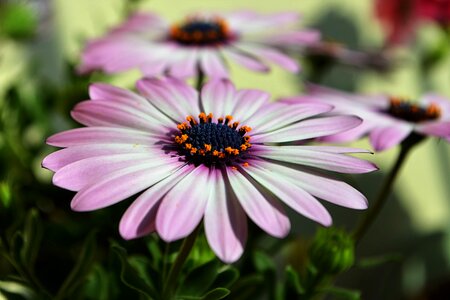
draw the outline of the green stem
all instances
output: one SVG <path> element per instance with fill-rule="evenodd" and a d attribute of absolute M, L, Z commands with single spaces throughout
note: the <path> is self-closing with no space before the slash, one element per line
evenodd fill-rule
<path fill-rule="evenodd" d="M 166 281 L 165 281 L 162 295 L 163 295 L 162 299 L 167 300 L 165 299 L 170 299 L 173 292 L 176 286 L 177 280 L 182 268 L 192 249 L 199 231 L 199 225 L 189 236 L 185 238 L 182 244 L 176 259 L 172 266 L 170 270 Z"/>
<path fill-rule="evenodd" d="M 203 72 L 199 67 L 197 71 L 197 75 L 195 87 L 196 87 L 196 90 L 200 92 L 204 82 L 205 78 L 205 76 Z"/>
<path fill-rule="evenodd" d="M 384 181 L 377 198 L 376 199 L 372 208 L 365 216 L 355 231 L 353 235 L 356 244 L 358 243 L 367 231 L 372 224 L 384 205 L 391 191 L 395 181 L 402 166 L 408 154 L 414 144 L 405 143 L 401 145 L 400 152 L 398 156 L 395 164 L 388 175 Z"/>

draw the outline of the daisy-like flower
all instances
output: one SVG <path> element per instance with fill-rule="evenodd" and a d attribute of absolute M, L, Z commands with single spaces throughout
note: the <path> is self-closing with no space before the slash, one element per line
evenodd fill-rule
<path fill-rule="evenodd" d="M 284 99 L 286 103 L 309 102 L 320 102 L 330 104 L 336 108 L 332 111 L 337 114 L 350 114 L 358 116 L 363 119 L 362 125 L 345 132 L 320 138 L 321 141 L 330 142 L 347 142 L 356 140 L 364 136 L 368 135 L 371 144 L 376 151 L 382 151 L 398 145 L 412 134 L 416 134 L 420 137 L 433 136 L 450 140 L 450 100 L 435 94 L 425 94 L 417 104 L 401 98 L 383 95 L 355 95 L 315 85 L 309 85 L 308 95 Z"/>
<path fill-rule="evenodd" d="M 200 99 L 196 90 L 177 79 L 142 79 L 136 84 L 141 95 L 104 84 L 93 84 L 90 89 L 91 100 L 79 103 L 72 112 L 72 117 L 88 127 L 69 130 L 52 136 L 47 140 L 47 144 L 66 148 L 51 154 L 44 159 L 43 166 L 55 172 L 53 179 L 54 185 L 77 192 L 71 203 L 72 210 L 91 211 L 112 205 L 136 194 L 140 193 L 122 217 L 119 227 L 121 235 L 126 239 L 136 238 L 156 231 L 165 241 L 173 241 L 188 236 L 203 219 L 207 239 L 211 247 L 220 259 L 228 263 L 236 261 L 242 254 L 247 237 L 247 216 L 267 233 L 276 237 L 283 237 L 289 232 L 290 223 L 281 202 L 303 215 L 328 227 L 332 221 L 329 213 L 315 197 L 343 206 L 355 209 L 365 209 L 367 205 L 366 197 L 349 185 L 319 173 L 317 169 L 346 173 L 366 173 L 376 169 L 374 164 L 345 154 L 368 151 L 352 148 L 292 145 L 292 142 L 338 133 L 357 126 L 362 120 L 352 116 L 314 117 L 332 110 L 329 104 L 295 104 L 269 103 L 269 94 L 256 90 L 238 90 L 227 80 L 212 80 L 203 87 Z"/>
<path fill-rule="evenodd" d="M 82 63 L 79 68 L 79 72 L 88 72 L 94 70 L 102 70 L 108 73 L 115 73 L 138 67 L 147 77 L 165 73 L 175 77 L 183 78 L 195 76 L 199 69 L 208 76 L 224 78 L 228 77 L 228 70 L 226 66 L 225 59 L 232 61 L 254 71 L 263 72 L 269 71 L 268 63 L 273 63 L 291 72 L 296 72 L 300 69 L 296 61 L 283 52 L 288 48 L 302 46 L 317 42 L 320 37 L 318 31 L 308 30 L 303 31 L 283 28 L 298 22 L 298 15 L 292 12 L 263 15 L 247 11 L 241 11 L 232 13 L 218 15 L 208 15 L 200 14 L 190 16 L 180 23 L 169 24 L 158 16 L 150 13 L 137 13 L 133 15 L 123 24 L 115 28 L 104 37 L 89 42 L 82 56 Z"/>

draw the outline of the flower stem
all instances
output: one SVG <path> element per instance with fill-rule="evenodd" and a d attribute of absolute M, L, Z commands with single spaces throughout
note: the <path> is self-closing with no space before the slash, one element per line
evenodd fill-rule
<path fill-rule="evenodd" d="M 196 90 L 200 92 L 205 79 L 205 76 L 203 72 L 200 68 L 198 68 L 197 72 L 196 85 L 195 83 Z"/>
<path fill-rule="evenodd" d="M 403 143 L 401 146 L 400 152 L 394 165 L 388 175 L 385 179 L 378 195 L 371 210 L 367 213 L 353 234 L 353 238 L 357 244 L 365 234 L 376 218 L 381 210 L 387 199 L 391 191 L 395 181 L 402 166 L 409 152 L 412 148 L 415 143 Z"/>
<path fill-rule="evenodd" d="M 172 266 L 170 270 L 167 278 L 165 282 L 162 295 L 163 295 L 162 299 L 170 299 L 172 295 L 171 295 L 175 289 L 178 277 L 180 272 L 194 245 L 197 236 L 199 231 L 199 225 L 189 236 L 185 238 L 182 244 L 176 259 Z"/>

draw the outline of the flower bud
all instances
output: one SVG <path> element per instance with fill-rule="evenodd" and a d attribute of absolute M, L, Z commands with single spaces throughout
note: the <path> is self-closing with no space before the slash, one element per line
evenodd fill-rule
<path fill-rule="evenodd" d="M 317 233 L 308 251 L 309 257 L 312 264 L 319 272 L 327 274 L 337 274 L 350 268 L 354 262 L 354 242 L 350 235 L 343 230 L 332 228 L 320 228 Z"/>

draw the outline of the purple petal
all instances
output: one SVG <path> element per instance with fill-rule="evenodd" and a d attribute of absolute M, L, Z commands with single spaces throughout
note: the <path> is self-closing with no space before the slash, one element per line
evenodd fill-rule
<path fill-rule="evenodd" d="M 161 79 L 153 78 L 147 78 L 137 81 L 137 87 L 140 93 L 148 99 L 150 103 L 177 122 L 184 122 L 187 115 L 198 115 L 199 111 L 198 106 L 198 95 L 197 91 L 180 80 L 172 78 Z"/>
<path fill-rule="evenodd" d="M 413 128 L 412 126 L 403 122 L 398 122 L 390 126 L 374 128 L 371 132 L 369 137 L 372 145 L 375 151 L 382 151 L 392 147 L 399 144 L 412 132 Z"/>
<path fill-rule="evenodd" d="M 76 211 L 90 211 L 106 207 L 112 205 L 146 189 L 167 176 L 182 165 L 179 161 L 172 163 L 163 165 L 157 168 L 152 167 L 153 163 L 149 164 L 136 165 L 111 173 L 106 177 L 81 190 L 76 194 L 71 203 L 72 209 Z"/>
<path fill-rule="evenodd" d="M 225 111 L 225 107 L 226 103 L 232 101 L 235 96 L 236 90 L 232 82 L 223 78 L 218 80 L 212 80 L 205 84 L 202 89 L 201 94 L 201 98 L 205 112 L 206 114 L 211 113 L 215 114 L 217 118 L 218 117 L 224 117 L 231 112 Z"/>
<path fill-rule="evenodd" d="M 187 175 L 174 187 L 169 191 L 159 207 L 156 219 L 156 230 L 164 241 L 169 242 L 183 238 L 190 234 L 197 226 L 200 222 L 203 216 L 207 202 L 211 193 L 215 187 L 215 182 L 210 176 L 208 168 L 201 165 Z"/>
<path fill-rule="evenodd" d="M 210 50 L 206 49 L 200 52 L 200 67 L 208 77 L 213 78 L 228 78 L 229 76 L 228 71 L 218 51 L 216 50 Z"/>
<path fill-rule="evenodd" d="M 267 133 L 255 135 L 252 136 L 252 141 L 258 143 L 264 143 L 269 142 L 271 143 L 295 141 L 323 136 L 330 135 L 345 131 L 355 127 L 361 124 L 362 120 L 359 118 L 351 116 L 332 116 L 330 117 L 326 117 L 314 119 L 310 119 L 293 124 L 277 130 Z"/>
<path fill-rule="evenodd" d="M 178 78 L 192 77 L 196 74 L 197 68 L 198 63 L 199 59 L 197 50 L 194 48 L 183 51 L 180 49 L 174 53 L 179 53 L 178 57 L 171 63 L 168 73 L 172 76 Z"/>
<path fill-rule="evenodd" d="M 242 49 L 246 52 L 251 53 L 257 57 L 261 58 L 264 61 L 268 61 L 277 65 L 291 72 L 295 73 L 299 71 L 299 65 L 297 61 L 278 50 L 275 50 L 271 48 L 258 45 L 254 44 L 247 44 L 240 43 L 236 46 Z"/>
<path fill-rule="evenodd" d="M 156 230 L 155 222 L 158 209 L 162 200 L 169 190 L 173 188 L 181 179 L 192 171 L 195 167 L 191 165 L 186 165 L 175 172 L 163 180 L 157 183 L 139 196 L 131 205 L 122 217 L 120 222 L 119 229 L 121 236 L 125 239 L 131 239 L 144 236 Z"/>
<path fill-rule="evenodd" d="M 126 144 L 99 144 L 92 144 L 69 147 L 52 153 L 45 157 L 42 163 L 42 166 L 53 171 L 57 171 L 63 167 L 76 161 L 87 158 L 107 155 L 139 153 L 149 153 L 149 146 Z"/>
<path fill-rule="evenodd" d="M 136 107 L 118 102 L 114 102 L 101 100 L 97 100 L 93 101 L 85 101 L 77 104 L 71 113 L 71 115 L 75 120 L 84 125 L 89 126 L 122 127 L 147 131 L 154 131 L 163 130 L 167 127 L 172 127 L 174 126 L 173 122 L 164 115 L 155 110 L 149 114 L 142 111 L 152 109 L 147 102 L 147 107 L 142 107 L 140 110 Z"/>
<path fill-rule="evenodd" d="M 251 165 L 256 164 L 273 171 L 276 176 L 280 176 L 280 180 L 290 181 L 314 196 L 338 205 L 354 209 L 366 209 L 368 205 L 366 197 L 354 188 L 344 182 L 326 177 L 319 174 L 315 174 L 310 171 L 306 172 L 294 169 L 268 162 L 262 161 L 250 162 Z"/>
<path fill-rule="evenodd" d="M 327 104 L 317 103 L 287 105 L 279 103 L 275 103 L 259 109 L 254 115 L 249 118 L 246 122 L 253 127 L 252 134 L 256 134 L 273 131 L 307 118 L 331 111 L 333 107 Z"/>
<path fill-rule="evenodd" d="M 65 166 L 56 172 L 53 177 L 53 181 L 54 185 L 73 191 L 78 191 L 108 176 L 114 172 L 134 166 L 141 165 L 147 165 L 148 168 L 152 168 L 176 161 L 177 160 L 169 156 L 161 157 L 165 153 L 161 152 L 160 156 L 152 155 L 156 152 L 152 153 L 142 153 L 122 154 L 99 156 L 83 159 Z"/>
<path fill-rule="evenodd" d="M 243 89 L 237 91 L 231 111 L 232 116 L 237 120 L 241 122 L 246 122 L 252 115 L 263 107 L 269 104 L 270 94 L 257 90 Z"/>
<path fill-rule="evenodd" d="M 283 208 L 279 202 L 267 195 L 264 197 L 252 183 L 242 174 L 239 171 L 226 168 L 228 177 L 232 188 L 246 214 L 249 216 L 252 221 L 269 234 L 275 237 L 285 237 L 288 233 L 290 229 L 290 223 Z"/>
<path fill-rule="evenodd" d="M 257 151 L 255 154 L 261 157 L 267 158 L 279 161 L 308 166 L 343 173 L 355 174 L 371 172 L 378 169 L 374 163 L 354 157 L 341 154 L 326 152 L 321 152 L 313 150 L 309 150 L 301 146 L 261 146 L 261 151 Z"/>
<path fill-rule="evenodd" d="M 263 186 L 272 192 L 282 201 L 296 211 L 304 216 L 317 222 L 325 226 L 329 226 L 333 223 L 331 217 L 327 210 L 313 197 L 302 189 L 288 180 L 285 180 L 276 173 L 269 171 L 270 169 L 266 169 L 255 167 L 253 164 L 246 168 L 245 171 Z"/>
<path fill-rule="evenodd" d="M 206 237 L 211 248 L 222 261 L 226 263 L 232 263 L 239 259 L 242 255 L 247 238 L 247 219 L 245 213 L 236 198 L 229 195 L 229 191 L 227 192 L 224 179 L 221 170 L 215 169 L 212 174 L 215 178 L 216 187 L 213 191 L 206 207 L 204 220 Z"/>
<path fill-rule="evenodd" d="M 271 69 L 255 57 L 252 57 L 252 56 L 240 51 L 237 49 L 230 49 L 224 48 L 223 51 L 227 58 L 231 59 L 232 60 L 238 64 L 243 66 L 248 69 L 258 72 L 267 72 Z"/>
<path fill-rule="evenodd" d="M 89 86 L 89 95 L 92 100 L 98 100 L 96 99 L 104 100 L 108 100 L 117 101 L 125 103 L 129 103 L 134 105 L 137 103 L 144 106 L 148 105 L 147 100 L 139 95 L 128 90 L 116 87 L 108 84 L 102 83 L 94 83 Z"/>
<path fill-rule="evenodd" d="M 166 137 L 152 135 L 145 132 L 132 129 L 107 127 L 86 127 L 82 128 L 77 128 L 58 133 L 48 138 L 46 142 L 50 145 L 60 147 L 69 147 L 73 146 L 105 143 L 106 144 L 134 144 L 151 145 L 162 139 L 166 139 Z"/>
<path fill-rule="evenodd" d="M 420 124 L 415 127 L 415 131 L 422 133 L 422 134 L 435 136 L 445 138 L 450 136 L 450 120 L 448 121 L 439 121 L 423 123 Z"/>

